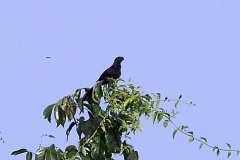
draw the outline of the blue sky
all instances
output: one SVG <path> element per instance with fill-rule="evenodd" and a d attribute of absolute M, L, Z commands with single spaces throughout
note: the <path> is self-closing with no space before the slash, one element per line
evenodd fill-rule
<path fill-rule="evenodd" d="M 50 124 L 43 118 L 42 113 L 45 107 L 66 95 L 71 94 L 78 88 L 92 86 L 104 69 L 110 66 L 116 56 L 124 56 L 125 60 L 122 63 L 122 78 L 126 80 L 130 78 L 132 83 L 142 87 L 141 91 L 148 93 L 160 92 L 163 97 L 176 98 L 181 94 L 184 101 L 197 103 L 195 107 L 181 104 L 177 107 L 180 113 L 175 121 L 177 125 L 186 125 L 194 132 L 197 137 L 206 137 L 210 145 L 215 145 L 227 149 L 226 143 L 230 143 L 233 149 L 240 149 L 239 140 L 240 128 L 238 124 L 240 120 L 239 111 L 240 70 L 239 66 L 240 56 L 240 1 L 205 1 L 67 1 L 26 1 L 0 1 L 0 8 L 0 84 L 0 105 L 1 109 L 0 118 L 0 135 L 5 139 L 6 143 L 0 145 L 0 159 L 19 160 L 24 159 L 25 155 L 15 157 L 10 155 L 11 152 L 20 148 L 26 148 L 32 151 L 36 151 L 40 143 L 40 135 L 49 134 L 55 135 L 55 139 L 43 138 L 43 145 L 48 146 L 53 143 L 63 149 L 68 145 L 77 143 L 77 135 L 72 132 L 67 143 L 64 128 L 57 128 L 55 123 Z M 141 160 L 150 159 L 181 160 L 226 159 L 227 153 L 221 152 L 219 157 L 204 145 L 199 151 L 199 142 L 188 143 L 188 137 L 178 133 L 173 141 L 172 136 L 173 128 L 172 124 L 165 130 L 161 124 L 152 124 L 151 120 L 143 119 L 142 124 L 143 131 L 136 134 L 130 142 L 139 153 Z M 162 103 L 163 108 L 170 108 L 174 104 Z M 239 159 L 234 152 L 230 159 Z M 52 59 L 45 59 L 48 55 Z M 116 156 L 117 160 L 123 159 Z"/>

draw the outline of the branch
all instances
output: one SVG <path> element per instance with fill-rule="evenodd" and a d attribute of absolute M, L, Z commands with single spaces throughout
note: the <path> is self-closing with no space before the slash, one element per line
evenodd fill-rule
<path fill-rule="evenodd" d="M 228 149 L 218 148 L 217 146 L 213 146 L 207 143 L 207 139 L 202 137 L 203 138 L 198 138 L 195 136 L 194 136 L 193 132 L 187 132 L 186 129 L 187 128 L 185 125 L 184 129 L 182 129 L 175 124 L 171 119 L 171 116 L 169 119 L 166 115 L 165 117 L 169 120 L 167 121 L 171 122 L 176 129 L 178 131 L 179 131 L 185 135 L 189 136 L 190 137 L 191 137 L 189 141 L 189 142 L 193 142 L 191 141 L 196 140 L 200 142 L 201 143 L 199 148 L 201 148 L 201 147 L 203 144 L 213 149 L 213 152 L 216 148 L 217 150 L 217 155 L 221 154 L 220 153 L 220 151 L 225 151 L 229 152 L 228 154 L 228 158 L 231 154 L 231 152 L 237 152 L 237 156 L 240 152 L 240 150 L 238 150 L 230 149 L 231 147 L 231 145 L 227 143 L 227 144 L 229 148 L 229 149 Z"/>

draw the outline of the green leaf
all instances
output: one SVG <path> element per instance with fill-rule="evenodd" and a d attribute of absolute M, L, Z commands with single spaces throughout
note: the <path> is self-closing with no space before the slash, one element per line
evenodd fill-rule
<path fill-rule="evenodd" d="M 93 160 L 91 159 L 93 158 L 88 155 L 84 156 L 85 155 L 81 155 L 81 159 L 81 160 Z M 80 159 L 79 159 L 73 158 L 75 159 L 69 159 L 72 160 L 80 160 Z"/>
<path fill-rule="evenodd" d="M 92 112 L 93 112 L 93 106 L 89 104 L 85 103 L 83 103 L 84 106 Z"/>
<path fill-rule="evenodd" d="M 129 152 L 126 160 L 138 160 L 139 159 L 138 152 L 133 150 L 134 149 L 130 149 L 130 152 Z"/>
<path fill-rule="evenodd" d="M 86 156 L 86 150 L 82 145 L 81 147 L 81 151 L 84 156 Z"/>
<path fill-rule="evenodd" d="M 168 100 L 168 97 L 165 97 L 164 101 Z"/>
<path fill-rule="evenodd" d="M 98 82 L 93 88 L 92 97 L 94 102 L 95 102 L 99 104 L 100 102 L 101 97 L 103 96 L 103 92 L 101 87 L 102 83 L 102 81 Z"/>
<path fill-rule="evenodd" d="M 201 149 L 204 143 L 202 143 L 199 145 L 199 149 Z"/>
<path fill-rule="evenodd" d="M 118 130 L 113 128 L 109 128 L 107 131 L 106 136 L 105 134 L 105 139 L 108 150 L 108 152 L 115 152 L 115 153 L 120 151 L 122 141 L 121 140 L 122 132 L 118 132 Z"/>
<path fill-rule="evenodd" d="M 237 155 L 239 155 L 240 151 L 240 150 L 237 150 Z"/>
<path fill-rule="evenodd" d="M 57 153 L 57 160 L 63 160 L 63 155 L 64 155 L 62 150 L 58 148 L 55 148 Z"/>
<path fill-rule="evenodd" d="M 100 126 L 103 131 L 106 132 L 106 129 L 104 125 L 102 124 L 104 123 L 100 123 Z"/>
<path fill-rule="evenodd" d="M 47 157 L 45 157 L 46 155 L 46 148 L 41 148 L 39 149 L 38 149 L 36 153 L 35 160 L 43 160 Z"/>
<path fill-rule="evenodd" d="M 203 141 L 207 142 L 207 139 L 204 137 L 200 137 L 200 139 L 205 140 Z"/>
<path fill-rule="evenodd" d="M 52 135 L 48 135 L 49 138 L 56 138 Z"/>
<path fill-rule="evenodd" d="M 66 116 L 64 112 L 59 105 L 56 105 L 54 109 L 54 116 L 57 124 L 57 128 L 60 124 L 64 127 L 65 122 L 66 120 Z"/>
<path fill-rule="evenodd" d="M 66 112 L 68 108 L 67 105 L 68 101 L 68 97 L 66 96 L 61 99 L 57 101 L 56 106 L 60 106 L 62 109 L 62 110 Z"/>
<path fill-rule="evenodd" d="M 161 94 L 159 93 L 157 93 L 157 98 L 160 99 L 161 98 Z"/>
<path fill-rule="evenodd" d="M 213 152 L 215 149 L 218 149 L 217 145 L 216 147 L 215 145 L 213 148 Z"/>
<path fill-rule="evenodd" d="M 65 151 L 70 152 L 72 150 L 77 150 L 76 147 L 77 146 L 71 145 L 70 145 L 66 147 Z"/>
<path fill-rule="evenodd" d="M 92 134 L 97 130 L 98 126 L 99 125 L 94 125 L 94 123 L 90 120 L 84 121 L 84 117 L 80 117 L 80 121 L 79 119 L 80 122 L 77 127 L 78 128 L 77 131 L 80 137 L 81 132 L 86 136 L 88 137 L 84 137 L 88 139 L 90 137 L 91 137 Z M 79 130 L 80 129 L 82 130 Z"/>
<path fill-rule="evenodd" d="M 178 129 L 175 129 L 173 133 L 173 139 L 174 139 L 176 132 L 177 134 Z"/>
<path fill-rule="evenodd" d="M 26 155 L 26 160 L 32 160 L 32 152 L 28 152 Z"/>
<path fill-rule="evenodd" d="M 77 89 L 73 95 L 73 97 L 77 102 L 80 97 L 81 93 L 81 89 Z"/>
<path fill-rule="evenodd" d="M 78 106 L 78 108 L 79 108 L 81 113 L 85 112 L 84 111 L 83 106 L 83 102 L 81 97 L 80 99 L 81 91 L 83 89 L 77 89 L 73 95 L 74 100 L 77 102 Z"/>
<path fill-rule="evenodd" d="M 220 152 L 219 148 L 216 153 L 217 155 L 218 157 L 220 153 Z"/>
<path fill-rule="evenodd" d="M 229 150 L 227 158 L 229 158 L 231 154 L 231 152 Z"/>
<path fill-rule="evenodd" d="M 159 123 L 162 119 L 164 115 L 163 111 L 162 113 L 161 111 L 160 114 L 159 112 L 157 118 L 158 120 Z"/>
<path fill-rule="evenodd" d="M 152 118 L 153 124 L 154 124 L 157 114 L 157 112 L 154 112 Z"/>
<path fill-rule="evenodd" d="M 230 149 L 231 149 L 231 145 L 228 143 L 226 143 L 229 148 Z"/>
<path fill-rule="evenodd" d="M 170 118 L 170 114 L 166 112 L 166 113 L 163 114 L 166 116 L 169 120 Z"/>
<path fill-rule="evenodd" d="M 49 106 L 45 108 L 44 113 L 43 111 L 44 119 L 46 119 L 47 118 L 50 124 L 51 122 L 51 116 L 53 107 L 57 104 L 53 104 L 49 105 Z"/>
<path fill-rule="evenodd" d="M 189 144 L 190 143 L 194 141 L 194 138 L 190 138 L 189 140 Z"/>
<path fill-rule="evenodd" d="M 75 146 L 72 145 L 68 146 L 65 150 L 66 155 L 66 159 L 72 158 L 76 159 L 74 157 L 77 155 L 78 151 Z"/>
<path fill-rule="evenodd" d="M 191 130 L 190 132 L 186 132 L 189 133 L 192 137 L 193 133 Z"/>
<path fill-rule="evenodd" d="M 79 107 L 81 113 L 85 112 L 84 111 L 83 105 L 83 101 L 82 98 L 79 98 L 77 102 L 78 103 L 78 107 Z"/>
<path fill-rule="evenodd" d="M 125 109 L 129 103 L 131 99 L 131 97 L 129 98 L 126 100 L 125 99 L 124 105 Z"/>
<path fill-rule="evenodd" d="M 26 150 L 28 149 L 23 149 L 25 148 L 21 149 L 20 149 L 12 152 L 11 155 L 16 155 L 21 154 L 29 151 Z"/>
<path fill-rule="evenodd" d="M 186 131 L 186 129 L 189 127 L 187 126 L 181 126 L 181 130 Z"/>
<path fill-rule="evenodd" d="M 170 121 L 166 120 L 165 120 L 163 124 L 163 125 L 165 129 L 168 125 L 168 122 Z"/>
<path fill-rule="evenodd" d="M 98 117 L 100 112 L 101 112 L 101 108 L 98 104 L 94 104 L 93 107 L 93 113 L 94 117 Z"/>
<path fill-rule="evenodd" d="M 55 149 L 56 148 L 48 147 L 46 153 L 45 157 L 46 157 L 47 160 L 57 160 L 57 153 Z"/>
<path fill-rule="evenodd" d="M 175 106 L 176 109 L 177 107 L 177 106 L 179 102 L 180 101 L 177 101 L 174 106 Z"/>

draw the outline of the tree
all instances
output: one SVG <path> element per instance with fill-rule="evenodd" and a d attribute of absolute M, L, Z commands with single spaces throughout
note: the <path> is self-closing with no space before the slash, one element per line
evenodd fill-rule
<path fill-rule="evenodd" d="M 221 149 L 216 146 L 211 146 L 207 143 L 207 139 L 203 137 L 197 138 L 192 131 L 187 131 L 188 127 L 184 125 L 178 126 L 172 120 L 180 113 L 176 110 L 179 103 L 184 103 L 188 105 L 194 106 L 193 102 L 187 103 L 180 100 L 182 96 L 180 95 L 178 99 L 169 99 L 168 97 L 161 99 L 161 93 L 151 94 L 147 94 L 139 92 L 139 88 L 130 83 L 131 82 L 125 83 L 122 79 L 112 80 L 113 84 L 102 86 L 101 81 L 96 84 L 93 88 L 92 96 L 86 103 L 82 101 L 81 94 L 82 90 L 88 91 L 88 88 L 77 89 L 74 94 L 66 96 L 61 99 L 57 102 L 46 107 L 43 113 L 45 119 L 52 123 L 52 113 L 57 125 L 64 127 L 66 120 L 71 122 L 66 131 L 67 139 L 74 126 L 78 135 L 78 146 L 71 145 L 66 147 L 65 151 L 63 151 L 54 145 L 54 144 L 48 147 L 40 147 L 36 153 L 31 152 L 26 149 L 22 149 L 12 152 L 12 156 L 26 152 L 26 160 L 31 160 L 34 154 L 36 160 L 41 159 L 51 159 L 64 160 L 68 159 L 75 160 L 79 159 L 86 160 L 113 160 L 112 155 L 115 154 L 123 155 L 125 160 L 139 160 L 139 154 L 132 145 L 128 143 L 128 139 L 137 131 L 141 130 L 140 121 L 140 117 L 144 116 L 149 119 L 151 118 L 153 123 L 158 122 L 163 122 L 163 126 L 166 128 L 170 122 L 172 124 L 177 128 L 173 131 L 173 139 L 178 131 L 188 136 L 189 136 L 189 142 L 196 140 L 200 142 L 199 148 L 205 145 L 211 148 L 219 155 L 221 151 L 228 151 L 228 158 L 232 152 L 237 152 L 238 155 L 240 150 L 231 150 L 231 145 L 227 143 L 228 149 Z M 163 102 L 175 102 L 171 112 L 169 112 L 159 105 Z M 55 137 L 51 135 L 42 135 L 52 138 Z M 79 118 L 77 112 L 79 110 L 81 115 Z"/>

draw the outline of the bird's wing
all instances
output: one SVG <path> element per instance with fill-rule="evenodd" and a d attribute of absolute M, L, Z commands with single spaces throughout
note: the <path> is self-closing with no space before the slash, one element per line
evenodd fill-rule
<path fill-rule="evenodd" d="M 102 73 L 97 81 L 105 80 L 105 79 L 109 77 L 113 77 L 115 73 L 115 68 L 111 66 L 112 67 L 110 67 L 107 69 Z"/>

